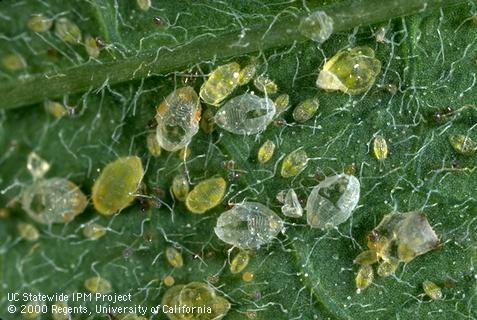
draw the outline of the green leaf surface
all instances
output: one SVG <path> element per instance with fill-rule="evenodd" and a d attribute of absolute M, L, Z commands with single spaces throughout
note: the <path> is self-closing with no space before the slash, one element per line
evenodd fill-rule
<path fill-rule="evenodd" d="M 261 33 L 277 21 L 292 21 L 323 5 L 344 5 L 336 1 L 155 1 L 148 12 L 139 10 L 134 0 L 55 1 L 5 1 L 0 1 L 0 58 L 11 53 L 21 54 L 27 63 L 27 69 L 13 73 L 0 65 L 0 91 L 7 97 L 0 112 L 0 208 L 10 203 L 33 181 L 26 167 L 27 156 L 33 150 L 52 165 L 46 177 L 65 177 L 76 183 L 88 195 L 103 166 L 120 156 L 138 155 L 146 170 L 141 198 L 156 197 L 161 207 L 142 210 L 139 201 L 114 217 L 99 216 L 91 204 L 85 212 L 66 225 L 37 225 L 14 203 L 9 218 L 0 220 L 0 317 L 11 319 L 6 307 L 12 303 L 20 309 L 22 302 L 7 302 L 7 293 L 85 293 L 84 280 L 97 274 L 108 279 L 117 294 L 132 293 L 133 301 L 114 305 L 151 307 L 159 305 L 166 288 L 161 279 L 171 274 L 178 285 L 198 280 L 210 283 L 233 304 L 225 319 L 247 319 L 246 312 L 255 311 L 258 319 L 477 319 L 477 276 L 474 265 L 477 261 L 477 185 L 476 158 L 456 154 L 447 140 L 450 134 L 465 134 L 476 140 L 477 26 L 471 18 L 475 12 L 475 2 L 428 12 L 336 33 L 324 45 L 285 37 L 279 41 Z M 293 107 L 258 136 L 236 136 L 218 128 L 209 135 L 200 130 L 190 143 L 191 156 L 183 162 L 177 153 L 164 152 L 158 159 L 148 153 L 146 142 L 157 105 L 175 88 L 188 84 L 198 90 L 208 72 L 224 62 L 238 61 L 243 67 L 250 57 L 258 57 L 259 73 L 267 74 L 279 86 L 279 93 L 289 93 Z M 254 252 L 246 270 L 254 274 L 253 282 L 243 282 L 241 275 L 229 272 L 228 261 L 238 251 L 220 241 L 213 232 L 217 216 L 232 204 L 246 199 L 261 202 L 281 215 L 276 193 L 293 186 L 304 204 L 319 174 L 327 176 L 340 172 L 353 163 L 361 186 L 361 199 L 350 220 L 329 232 L 310 228 L 304 219 L 284 218 L 287 230 L 270 245 Z M 394 277 L 378 278 L 364 292 L 356 293 L 354 280 L 357 269 L 352 260 L 366 247 L 366 236 L 388 212 L 423 210 L 441 240 L 441 247 L 399 267 Z M 371 46 L 384 66 L 374 86 L 364 95 L 354 96 L 315 88 L 318 71 L 338 50 L 359 45 Z M 230 179 L 224 203 L 202 215 L 193 215 L 169 194 L 172 178 L 185 167 L 192 185 L 212 176 L 233 177 L 222 162 L 233 159 L 238 178 Z M 30 15 L 38 13 L 57 18 L 66 17 L 78 24 L 84 35 L 102 38 L 106 45 L 97 60 L 88 57 L 83 45 L 64 44 L 52 30 L 37 35 L 25 27 Z M 306 169 L 294 178 L 284 179 L 279 174 L 282 157 L 301 146 L 311 159 Z M 302 124 L 294 123 L 291 112 L 300 101 L 317 96 L 321 104 L 316 117 Z M 70 107 L 71 115 L 58 119 L 44 111 L 43 100 L 50 96 Z M 383 163 L 372 156 L 372 138 L 378 133 L 386 138 L 391 153 Z M 20 239 L 16 227 L 19 222 L 33 223 L 42 233 L 35 243 Z M 261 166 L 256 159 L 257 149 L 269 138 L 278 146 L 271 161 Z M 166 262 L 165 249 L 169 244 L 182 249 L 185 267 L 176 270 Z M 107 235 L 95 241 L 85 239 L 82 230 L 91 220 L 108 227 Z M 423 295 L 422 282 L 428 279 L 442 286 L 444 300 L 433 301 Z M 112 303 L 85 302 L 92 314 L 75 314 L 72 319 L 110 319 L 104 312 L 95 313 L 95 307 Z M 250 33 L 251 49 L 238 42 L 236 52 L 225 46 L 241 31 Z M 435 115 L 449 105 L 455 112 L 438 122 Z M 375 35 L 382 26 L 387 30 L 384 40 L 378 43 Z M 232 96 L 255 89 L 252 84 L 237 89 Z M 157 53 L 170 52 L 165 65 L 161 65 Z M 148 319 L 167 319 L 166 315 L 147 313 Z M 398 89 L 394 92 L 386 89 L 390 84 Z M 49 312 L 38 319 L 51 319 Z M 160 17 L 162 24 L 154 23 L 154 17 Z M 296 33 L 297 23 L 288 26 Z M 376 2 L 354 1 L 358 5 Z M 356 10 L 356 20 L 364 14 Z M 26 104 L 24 108 L 8 109 Z"/>

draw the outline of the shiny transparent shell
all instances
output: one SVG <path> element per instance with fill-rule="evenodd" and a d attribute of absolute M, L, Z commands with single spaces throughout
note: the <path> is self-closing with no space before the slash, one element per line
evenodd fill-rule
<path fill-rule="evenodd" d="M 276 146 L 274 142 L 270 140 L 266 140 L 259 149 L 258 152 L 257 158 L 259 163 L 263 164 L 264 163 L 268 162 L 273 156 Z"/>
<path fill-rule="evenodd" d="M 131 205 L 134 200 L 142 180 L 144 174 L 144 170 L 140 158 L 133 156 L 122 157 L 110 163 L 102 170 L 101 174 L 94 184 L 92 191 L 92 198 L 95 209 L 100 213 L 104 215 L 112 215 Z"/>
<path fill-rule="evenodd" d="M 284 203 L 282 207 L 281 208 L 282 213 L 286 216 L 290 217 L 297 218 L 301 217 L 303 214 L 303 209 L 300 203 L 297 195 L 294 189 L 289 189 L 286 194 L 284 199 Z"/>
<path fill-rule="evenodd" d="M 380 263 L 377 269 L 377 274 L 381 277 L 387 277 L 394 273 L 399 265 L 399 260 L 394 258 L 390 258 L 390 259 L 384 261 Z"/>
<path fill-rule="evenodd" d="M 94 277 L 88 278 L 84 283 L 85 288 L 89 291 L 93 293 L 97 293 L 104 294 L 110 293 L 112 291 L 112 287 L 110 282 L 106 279 L 101 277 L 96 276 Z"/>
<path fill-rule="evenodd" d="M 307 99 L 298 104 L 293 111 L 293 119 L 297 122 L 302 123 L 307 121 L 313 118 L 313 117 L 316 113 L 319 107 L 319 101 L 316 97 L 311 99 Z"/>
<path fill-rule="evenodd" d="M 42 14 L 35 14 L 30 17 L 30 18 L 27 23 L 27 27 L 31 30 L 35 32 L 44 32 L 48 31 L 51 27 L 53 23 L 53 19 L 47 17 Z"/>
<path fill-rule="evenodd" d="M 288 94 L 280 94 L 274 101 L 274 102 L 276 109 L 276 113 L 274 118 L 276 118 L 285 111 L 287 110 L 290 105 L 289 104 L 290 98 Z"/>
<path fill-rule="evenodd" d="M 155 157 L 159 157 L 161 155 L 162 151 L 162 149 L 158 142 L 157 138 L 155 133 L 151 133 L 147 135 L 147 148 L 150 154 Z"/>
<path fill-rule="evenodd" d="M 295 176 L 305 169 L 308 163 L 308 157 L 306 153 L 303 149 L 297 149 L 288 154 L 283 160 L 281 168 L 281 177 L 287 178 Z"/>
<path fill-rule="evenodd" d="M 335 227 L 348 220 L 358 203 L 360 195 L 360 184 L 358 179 L 354 176 L 343 174 L 339 174 L 327 178 L 316 186 L 309 195 L 306 206 L 308 224 L 312 227 L 322 229 Z"/>
<path fill-rule="evenodd" d="M 301 34 L 308 38 L 321 43 L 325 41 L 330 37 L 333 32 L 333 27 L 334 23 L 333 19 L 329 16 L 323 11 L 315 11 L 308 16 L 303 19 L 302 20 L 298 28 Z"/>
<path fill-rule="evenodd" d="M 15 53 L 16 54 L 9 54 L 4 56 L 1 61 L 4 68 L 8 70 L 13 72 L 22 70 L 27 68 L 27 64 L 24 58 L 20 55 Z"/>
<path fill-rule="evenodd" d="M 192 87 L 183 87 L 172 91 L 157 108 L 156 120 L 158 125 L 156 130 L 156 135 L 159 145 L 164 149 L 168 151 L 176 151 L 184 147 L 189 144 L 193 136 L 198 132 L 201 115 L 201 107 L 200 100 L 196 93 Z"/>
<path fill-rule="evenodd" d="M 60 223 L 65 223 L 70 221 L 83 212 L 88 203 L 86 196 L 82 192 L 74 183 L 62 178 L 54 178 L 50 179 L 41 179 L 36 181 L 22 193 L 21 201 L 23 210 L 33 219 L 38 222 L 43 224 Z"/>
<path fill-rule="evenodd" d="M 377 254 L 375 250 L 367 250 L 362 252 L 357 256 L 356 257 L 353 262 L 356 264 L 365 265 L 370 265 L 375 263 L 378 262 L 378 258 Z"/>
<path fill-rule="evenodd" d="M 106 228 L 101 225 L 97 223 L 88 223 L 83 229 L 83 235 L 87 238 L 91 240 L 96 240 L 102 237 L 106 234 L 107 230 Z"/>
<path fill-rule="evenodd" d="M 382 161 L 386 159 L 388 155 L 388 148 L 387 143 L 384 137 L 382 136 L 376 136 L 373 141 L 373 153 L 376 159 Z"/>
<path fill-rule="evenodd" d="M 50 165 L 46 160 L 42 159 L 39 155 L 34 152 L 30 152 L 28 156 L 27 161 L 27 168 L 30 173 L 35 180 L 38 179 L 42 178 L 49 170 L 50 169 Z"/>
<path fill-rule="evenodd" d="M 76 44 L 81 42 L 82 36 L 81 31 L 78 26 L 67 18 L 63 17 L 57 19 L 55 23 L 55 32 L 58 37 L 64 41 L 69 43 Z"/>
<path fill-rule="evenodd" d="M 175 268 L 181 268 L 183 265 L 183 260 L 182 253 L 173 247 L 167 247 L 166 250 L 166 256 L 167 260 L 171 266 L 172 265 Z"/>
<path fill-rule="evenodd" d="M 100 47 L 99 47 L 97 42 L 96 39 L 90 36 L 86 36 L 84 41 L 85 49 L 87 53 L 90 57 L 96 58 L 99 56 L 100 52 Z"/>
<path fill-rule="evenodd" d="M 136 0 L 137 2 L 138 7 L 143 11 L 148 11 L 150 9 L 151 5 L 151 0 Z"/>
<path fill-rule="evenodd" d="M 67 110 L 64 105 L 58 102 L 48 100 L 48 101 L 45 102 L 45 109 L 47 112 L 53 116 L 58 119 L 63 117 L 64 116 L 68 114 Z"/>
<path fill-rule="evenodd" d="M 428 296 L 432 299 L 435 300 L 439 300 L 443 298 L 443 295 L 440 287 L 433 282 L 427 280 L 423 282 L 422 286 L 425 293 Z"/>
<path fill-rule="evenodd" d="M 254 80 L 254 85 L 259 91 L 264 93 L 268 95 L 273 94 L 275 94 L 278 90 L 278 86 L 272 80 L 267 77 L 263 75 L 258 75 Z"/>
<path fill-rule="evenodd" d="M 181 306 L 182 307 L 188 307 L 192 312 L 186 314 L 186 318 L 183 313 L 172 312 L 165 312 L 167 316 L 170 320 L 220 320 L 226 315 L 230 308 L 230 303 L 223 297 L 217 294 L 213 288 L 204 283 L 196 282 L 192 282 L 185 285 L 177 285 L 170 288 L 166 291 L 161 301 L 161 305 L 167 307 Z M 198 307 L 208 310 L 209 307 L 212 312 L 199 312 Z"/>
<path fill-rule="evenodd" d="M 189 184 L 186 176 L 181 174 L 174 176 L 174 178 L 172 184 L 172 191 L 174 195 L 175 198 L 180 201 L 185 201 L 189 192 Z"/>
<path fill-rule="evenodd" d="M 450 135 L 449 137 L 449 141 L 451 145 L 455 151 L 466 156 L 470 156 L 474 155 L 477 151 L 477 143 L 473 141 L 470 137 L 464 135 L 458 134 L 454 134 L 456 135 Z"/>
<path fill-rule="evenodd" d="M 71 319 L 71 316 L 68 310 L 68 305 L 67 303 L 62 301 L 57 301 L 52 307 L 52 319 L 55 320 L 67 320 Z"/>
<path fill-rule="evenodd" d="M 219 239 L 231 245 L 244 249 L 257 249 L 261 246 L 270 243 L 283 229 L 283 221 L 269 208 L 262 204 L 254 202 L 244 202 L 234 206 L 233 208 L 221 214 L 217 220 L 217 224 L 214 230 Z"/>
<path fill-rule="evenodd" d="M 206 103 L 214 106 L 218 106 L 221 102 L 231 94 L 238 85 L 240 72 L 240 65 L 234 62 L 224 65 L 220 66 L 210 73 L 208 78 L 201 87 L 199 94 L 201 99 Z"/>
<path fill-rule="evenodd" d="M 225 193 L 226 187 L 226 183 L 224 179 L 220 177 L 221 178 L 211 178 L 203 181 L 196 185 L 193 189 L 187 196 L 186 201 L 186 205 L 189 211 L 200 214 L 205 212 L 220 204 Z"/>
<path fill-rule="evenodd" d="M 358 94 L 366 92 L 374 83 L 381 69 L 381 62 L 375 56 L 373 49 L 366 47 L 357 47 L 340 51 L 333 57 L 327 61 L 319 75 L 316 84 L 320 88 L 333 91 L 336 90 L 351 94 Z"/>
<path fill-rule="evenodd" d="M 373 281 L 374 277 L 374 273 L 372 267 L 369 265 L 361 265 L 359 269 L 356 276 L 355 281 L 356 287 L 358 291 L 359 292 L 367 288 Z"/>
<path fill-rule="evenodd" d="M 38 230 L 34 225 L 27 223 L 20 222 L 17 226 L 17 229 L 20 236 L 21 237 L 26 240 L 31 241 L 35 241 L 39 239 L 40 234 Z"/>
<path fill-rule="evenodd" d="M 250 135 L 259 133 L 265 130 L 272 121 L 276 111 L 273 101 L 267 98 L 262 98 L 252 94 L 247 93 L 233 98 L 223 105 L 217 113 L 214 118 L 216 124 L 223 129 L 236 134 Z"/>
<path fill-rule="evenodd" d="M 385 260 L 396 259 L 401 262 L 409 262 L 418 256 L 426 253 L 434 249 L 438 246 L 439 242 L 438 238 L 424 214 L 417 211 L 405 213 L 392 213 L 384 216 L 379 225 L 368 234 L 368 247 L 376 251 L 379 257 Z"/>
<path fill-rule="evenodd" d="M 250 254 L 246 251 L 242 250 L 238 252 L 238 253 L 232 260 L 230 264 L 230 269 L 231 273 L 236 274 L 241 272 L 246 268 L 248 264 L 250 259 Z"/>

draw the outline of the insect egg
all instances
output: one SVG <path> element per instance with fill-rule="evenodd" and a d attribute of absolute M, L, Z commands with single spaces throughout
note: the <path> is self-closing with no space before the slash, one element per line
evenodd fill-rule
<path fill-rule="evenodd" d="M 283 160 L 281 168 L 281 177 L 287 178 L 295 176 L 305 169 L 308 163 L 308 157 L 306 153 L 303 149 L 297 149 L 288 154 Z"/>
<path fill-rule="evenodd" d="M 290 98 L 288 94 L 280 94 L 274 101 L 274 102 L 276 109 L 276 113 L 274 118 L 276 118 L 281 114 L 288 109 L 289 105 L 289 102 Z"/>
<path fill-rule="evenodd" d="M 166 257 L 169 263 L 175 268 L 181 268 L 183 265 L 183 258 L 181 253 L 176 249 L 172 247 L 168 247 L 166 250 Z"/>
<path fill-rule="evenodd" d="M 85 288 L 89 291 L 93 293 L 106 294 L 112 291 L 112 287 L 110 282 L 107 279 L 97 276 L 89 278 L 84 282 L 84 284 Z"/>
<path fill-rule="evenodd" d="M 376 159 L 382 161 L 386 159 L 388 155 L 388 148 L 387 143 L 384 137 L 379 135 L 374 138 L 373 145 L 373 153 Z"/>
<path fill-rule="evenodd" d="M 230 271 L 234 274 L 239 273 L 245 269 L 249 263 L 250 257 L 247 251 L 245 251 L 241 250 L 232 260 L 230 264 Z"/>
<path fill-rule="evenodd" d="M 366 92 L 374 83 L 381 69 L 381 62 L 375 58 L 374 50 L 368 47 L 357 47 L 339 51 L 334 57 L 327 61 L 319 75 L 316 84 L 320 88 L 333 91 L 336 90 L 351 94 L 358 94 Z"/>
<path fill-rule="evenodd" d="M 258 152 L 257 158 L 259 162 L 259 163 L 263 164 L 267 162 L 273 157 L 274 151 L 276 147 L 274 142 L 270 140 L 266 140 L 259 149 Z"/>
<path fill-rule="evenodd" d="M 22 308 L 22 313 L 23 317 L 22 318 L 26 320 L 37 320 L 41 314 L 41 309 L 42 311 L 44 306 L 43 302 L 37 301 L 33 301 L 26 303 Z"/>
<path fill-rule="evenodd" d="M 24 223 L 20 222 L 17 226 L 17 229 L 19 233 L 20 237 L 28 241 L 35 241 L 39 239 L 40 234 L 37 228 L 33 225 L 28 223 Z"/>
<path fill-rule="evenodd" d="M 250 272 L 244 272 L 242 276 L 242 280 L 245 282 L 251 282 L 253 279 L 254 278 L 254 274 Z"/>
<path fill-rule="evenodd" d="M 95 223 L 88 223 L 83 229 L 83 233 L 85 237 L 91 240 L 96 240 L 102 237 L 106 234 L 106 228 L 99 224 Z"/>
<path fill-rule="evenodd" d="M 226 315 L 230 308 L 230 303 L 224 298 L 216 293 L 217 292 L 213 288 L 206 284 L 198 282 L 192 282 L 185 285 L 176 285 L 168 289 L 163 296 L 161 303 L 162 306 L 169 308 L 166 313 L 170 320 L 188 319 L 191 320 L 220 320 Z M 186 308 L 193 311 L 187 313 L 187 317 L 177 317 L 173 306 L 181 306 L 181 308 Z M 199 312 L 204 309 L 204 306 L 207 306 L 207 313 Z"/>
<path fill-rule="evenodd" d="M 51 27 L 53 23 L 53 19 L 46 17 L 42 14 L 33 14 L 27 23 L 27 27 L 31 30 L 35 32 L 43 32 L 48 31 Z"/>
<path fill-rule="evenodd" d="M 293 111 L 293 116 L 294 120 L 300 123 L 301 123 L 305 122 L 309 120 L 314 116 L 318 109 L 319 105 L 319 101 L 316 97 L 312 99 L 307 99 L 300 103 Z"/>
<path fill-rule="evenodd" d="M 175 281 L 175 280 L 172 276 L 168 275 L 169 276 L 164 277 L 163 281 L 166 286 L 170 287 L 174 285 Z"/>
<path fill-rule="evenodd" d="M 275 94 L 278 90 L 278 88 L 276 84 L 271 80 L 267 77 L 263 75 L 261 75 L 254 79 L 254 86 L 260 91 L 264 93 L 269 95 L 271 94 Z"/>
<path fill-rule="evenodd" d="M 64 41 L 69 43 L 76 44 L 81 42 L 82 36 L 81 31 L 78 26 L 67 18 L 62 17 L 55 21 L 55 32 L 58 37 Z"/>
<path fill-rule="evenodd" d="M 434 300 L 438 300 L 442 299 L 443 295 L 442 294 L 441 288 L 433 282 L 427 280 L 423 282 L 422 286 L 425 293 L 428 296 L 432 299 Z"/>
<path fill-rule="evenodd" d="M 155 133 L 151 133 L 147 135 L 147 148 L 150 154 L 154 157 L 158 157 L 161 155 L 162 151 L 162 150 L 159 144 Z"/>
<path fill-rule="evenodd" d="M 189 184 L 186 176 L 181 174 L 174 176 L 174 178 L 172 184 L 172 190 L 175 197 L 177 199 L 180 201 L 185 201 L 189 192 Z"/>
<path fill-rule="evenodd" d="M 58 119 L 68 114 L 68 113 L 64 105 L 58 102 L 48 100 L 48 101 L 45 102 L 45 109 L 48 113 L 52 115 L 56 118 Z"/>
<path fill-rule="evenodd" d="M 203 181 L 196 185 L 193 189 L 187 196 L 186 201 L 186 205 L 189 211 L 193 213 L 197 213 L 201 214 L 211 209 L 216 206 L 221 202 L 224 195 L 225 194 L 226 184 L 225 180 L 222 178 L 212 178 Z"/>
<path fill-rule="evenodd" d="M 373 282 L 374 274 L 372 267 L 369 265 L 362 265 L 359 269 L 355 279 L 356 287 L 358 289 L 358 293 L 367 288 Z"/>
<path fill-rule="evenodd" d="M 377 270 L 377 274 L 382 277 L 387 277 L 394 273 L 399 265 L 399 263 L 398 259 L 394 258 L 388 258 L 390 259 L 384 261 L 380 263 Z"/>
<path fill-rule="evenodd" d="M 3 66 L 8 70 L 13 72 L 22 70 L 27 68 L 27 64 L 25 60 L 21 55 L 17 54 L 9 54 L 5 56 L 4 56 L 1 61 Z"/>
<path fill-rule="evenodd" d="M 475 154 L 477 150 L 477 143 L 473 141 L 470 137 L 463 135 L 459 134 L 449 135 L 449 141 L 453 149 L 457 152 L 465 156 L 471 156 Z"/>
<path fill-rule="evenodd" d="M 150 9 L 151 5 L 151 0 L 137 0 L 137 4 L 139 8 L 143 11 L 148 11 Z"/>
<path fill-rule="evenodd" d="M 100 47 L 99 47 L 96 39 L 90 36 L 86 36 L 88 37 L 85 37 L 84 43 L 86 51 L 90 57 L 96 58 L 99 56 L 100 52 Z"/>

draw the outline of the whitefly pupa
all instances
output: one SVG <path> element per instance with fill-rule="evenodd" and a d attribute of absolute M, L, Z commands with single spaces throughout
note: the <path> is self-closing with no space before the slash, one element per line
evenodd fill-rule
<path fill-rule="evenodd" d="M 283 221 L 278 216 L 278 215 L 265 205 L 255 202 L 243 202 L 236 205 L 231 209 L 221 214 L 218 219 L 214 230 L 219 239 L 231 245 L 244 249 L 257 249 L 263 245 L 270 243 L 283 229 L 284 225 Z"/>
<path fill-rule="evenodd" d="M 259 133 L 265 130 L 272 121 L 276 111 L 273 101 L 267 98 L 262 98 L 250 93 L 247 93 L 233 98 L 223 105 L 216 114 L 214 118 L 217 125 L 223 129 L 235 134 L 239 134 L 250 135 Z"/>
<path fill-rule="evenodd" d="M 358 179 L 352 175 L 342 174 L 338 174 L 327 178 L 314 187 L 307 200 L 306 208 L 308 224 L 312 227 L 322 229 L 335 227 L 348 220 L 358 203 L 360 195 L 360 184 Z"/>
<path fill-rule="evenodd" d="M 176 151 L 188 145 L 194 135 L 198 132 L 199 126 L 199 122 L 201 118 L 201 106 L 199 98 L 192 87 L 183 87 L 175 90 L 166 97 L 157 108 L 156 119 L 157 122 L 156 137 L 160 146 L 167 151 Z"/>

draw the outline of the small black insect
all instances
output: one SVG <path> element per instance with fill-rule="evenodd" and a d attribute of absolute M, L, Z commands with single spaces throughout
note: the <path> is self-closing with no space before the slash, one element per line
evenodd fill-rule
<path fill-rule="evenodd" d="M 449 106 L 446 107 L 439 111 L 434 114 L 434 120 L 437 122 L 441 122 L 447 118 L 447 117 L 453 113 L 453 109 Z"/>
<path fill-rule="evenodd" d="M 153 21 L 156 25 L 161 26 L 165 25 L 164 24 L 164 23 L 163 19 L 159 16 L 155 16 L 154 18 L 153 16 Z"/>

